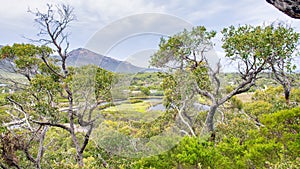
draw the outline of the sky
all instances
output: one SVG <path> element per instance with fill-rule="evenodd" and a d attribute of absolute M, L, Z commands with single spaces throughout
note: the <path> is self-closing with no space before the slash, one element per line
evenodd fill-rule
<path fill-rule="evenodd" d="M 138 60 L 143 65 L 141 58 L 135 58 L 141 55 L 153 54 L 158 48 L 159 39 L 163 36 L 168 36 L 180 31 L 184 28 L 190 29 L 193 26 L 203 25 L 209 30 L 215 30 L 220 32 L 223 28 L 232 25 L 236 26 L 245 24 L 258 25 L 267 24 L 276 21 L 281 21 L 289 23 L 298 31 L 300 31 L 300 21 L 290 18 L 263 0 L 163 0 L 74 0 L 0 0 L 1 4 L 0 9 L 0 45 L 10 45 L 14 43 L 26 43 L 30 42 L 26 38 L 35 38 L 38 31 L 37 25 L 34 21 L 35 16 L 27 12 L 29 8 L 32 10 L 38 9 L 42 11 L 46 10 L 46 4 L 68 4 L 72 6 L 77 19 L 70 26 L 67 30 L 71 33 L 70 38 L 71 49 L 75 49 L 81 47 L 87 48 L 95 52 L 121 60 L 125 60 L 132 63 Z M 218 55 L 224 55 L 221 46 L 221 35 L 219 32 L 213 41 L 216 45 L 215 52 Z"/>

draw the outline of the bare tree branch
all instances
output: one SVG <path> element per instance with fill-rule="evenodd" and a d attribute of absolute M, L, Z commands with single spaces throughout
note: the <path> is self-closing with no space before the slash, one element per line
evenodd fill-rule
<path fill-rule="evenodd" d="M 71 133 L 71 129 L 68 127 L 62 124 L 58 124 L 50 122 L 44 122 L 33 120 L 29 120 L 32 121 L 32 122 L 43 126 L 47 126 L 48 125 L 49 126 L 58 127 L 63 129 L 66 130 Z"/>
<path fill-rule="evenodd" d="M 172 104 L 172 105 L 177 111 L 181 120 L 189 129 L 192 135 L 192 136 L 196 137 L 196 135 L 194 131 L 188 122 L 186 121 L 185 120 L 182 115 L 182 113 L 186 107 L 186 105 L 187 101 L 191 100 L 187 97 L 183 102 L 182 106 L 180 106 L 180 110 L 176 105 Z"/>

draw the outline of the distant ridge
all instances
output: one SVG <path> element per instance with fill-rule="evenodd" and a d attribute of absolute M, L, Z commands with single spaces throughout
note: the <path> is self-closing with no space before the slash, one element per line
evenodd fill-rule
<path fill-rule="evenodd" d="M 131 63 L 124 61 L 117 60 L 113 58 L 101 55 L 84 48 L 79 48 L 74 50 L 73 50 L 68 54 L 69 56 L 67 60 L 67 65 L 70 66 L 81 66 L 91 64 L 93 64 L 110 71 L 115 72 L 131 73 L 146 72 L 156 72 L 160 71 L 158 69 L 150 68 L 145 68 L 136 66 L 131 64 Z M 5 68 L 3 67 L 10 69 L 12 64 L 5 60 L 0 60 L 0 68 Z M 296 73 L 300 73 L 300 56 L 299 56 L 294 59 L 294 63 L 295 63 L 297 67 L 294 71 Z M 0 50 L 3 46 L 4 45 L 0 45 Z M 226 73 L 230 73 L 231 71 L 229 72 L 224 72 Z M 237 71 L 232 71 L 235 72 Z"/>
<path fill-rule="evenodd" d="M 73 50 L 68 54 L 69 56 L 67 62 L 69 66 L 81 66 L 85 65 L 92 64 L 96 65 L 104 69 L 115 72 L 131 73 L 144 72 L 149 72 L 158 71 L 155 69 L 149 69 L 141 67 L 138 67 L 129 63 L 129 62 L 124 61 L 120 61 L 106 56 L 101 55 L 84 48 L 79 48 L 74 50 Z"/>
<path fill-rule="evenodd" d="M 156 72 L 159 70 L 155 69 L 145 68 L 136 66 L 131 64 L 131 63 L 124 61 L 117 60 L 113 58 L 101 55 L 84 48 L 78 48 L 68 53 L 67 65 L 70 66 L 81 66 L 91 64 L 96 65 L 102 68 L 113 72 L 126 73 L 150 72 Z M 0 68 L 4 68 L 9 70 L 12 68 L 12 64 L 8 60 L 4 59 L 5 60 L 0 60 Z M 3 46 L 4 45 L 0 45 L 0 50 Z M 52 56 L 56 58 L 59 56 Z"/>

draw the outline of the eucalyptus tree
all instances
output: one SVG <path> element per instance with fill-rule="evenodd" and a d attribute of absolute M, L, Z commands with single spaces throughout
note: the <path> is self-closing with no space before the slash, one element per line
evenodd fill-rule
<path fill-rule="evenodd" d="M 217 34 L 213 31 L 209 32 L 203 27 L 197 27 L 189 31 L 184 31 L 166 39 L 162 39 L 159 46 L 161 48 L 152 56 L 151 61 L 152 66 L 163 68 L 170 70 L 168 74 L 168 82 L 165 86 L 165 91 L 166 97 L 171 106 L 180 112 L 184 114 L 186 106 L 188 102 L 194 102 L 193 98 L 200 94 L 208 99 L 207 103 L 210 107 L 205 120 L 205 128 L 210 132 L 214 133 L 214 117 L 219 107 L 236 95 L 249 91 L 252 86 L 255 85 L 256 80 L 260 78 L 261 73 L 269 69 L 274 59 L 277 60 L 274 56 L 274 52 L 272 49 L 272 39 L 275 34 L 271 26 L 266 27 L 258 26 L 257 27 L 246 25 L 237 27 L 231 26 L 222 30 L 223 37 L 222 38 L 223 43 L 222 47 L 226 53 L 225 57 L 235 62 L 238 68 L 238 84 L 234 86 L 231 91 L 226 92 L 219 75 L 220 75 L 221 63 L 217 62 L 216 66 L 212 66 L 209 62 L 210 58 L 209 52 L 213 47 L 212 38 Z M 283 43 L 280 45 L 285 45 L 288 43 Z M 185 77 L 184 81 L 181 77 Z M 176 80 L 179 76 L 180 78 Z"/>
<path fill-rule="evenodd" d="M 182 123 L 181 127 L 181 131 L 192 136 L 196 136 L 196 133 L 193 124 L 198 113 L 195 108 L 194 104 L 198 102 L 198 97 L 196 88 L 207 91 L 211 91 L 211 85 L 209 80 L 208 69 L 205 59 L 204 54 L 212 48 L 212 44 L 210 40 L 215 36 L 216 32 L 212 31 L 208 32 L 205 27 L 200 26 L 192 29 L 191 31 L 185 30 L 168 38 L 161 38 L 159 49 L 151 58 L 150 62 L 152 66 L 164 69 L 164 73 L 160 73 L 163 78 L 162 88 L 164 89 L 164 104 L 170 109 L 175 109 L 178 113 L 178 117 Z"/>
<path fill-rule="evenodd" d="M 47 12 L 35 11 L 29 11 L 36 17 L 35 21 L 38 25 L 40 29 L 38 35 L 40 39 L 32 41 L 42 45 L 24 44 L 15 44 L 11 46 L 6 46 L 1 49 L 1 53 L 2 59 L 11 61 L 11 65 L 8 71 L 16 73 L 25 77 L 22 81 L 16 81 L 10 77 L 5 79 L 14 84 L 14 93 L 10 94 L 7 98 L 12 107 L 12 111 L 6 111 L 11 114 L 12 121 L 7 125 L 14 126 L 22 124 L 22 127 L 32 134 L 27 144 L 21 148 L 25 152 L 27 159 L 34 163 L 37 168 L 41 168 L 41 159 L 45 149 L 43 142 L 48 127 L 57 127 L 63 129 L 69 133 L 76 151 L 76 160 L 79 166 L 83 166 L 83 153 L 89 141 L 95 122 L 98 117 L 95 111 L 102 102 L 111 101 L 110 91 L 113 74 L 96 66 L 88 66 L 76 68 L 68 66 L 69 34 L 67 29 L 71 22 L 75 20 L 75 16 L 73 13 L 73 8 L 67 5 L 58 5 L 55 7 L 49 4 Z M 33 141 L 37 139 L 40 141 L 39 152 L 37 156 L 32 155 L 28 149 L 33 145 Z M 20 167 L 16 162 L 13 166 Z M 59 55 L 54 57 L 53 55 Z"/>
<path fill-rule="evenodd" d="M 294 58 L 299 55 L 298 47 L 299 41 L 299 34 L 290 26 L 281 23 L 277 24 L 273 24 L 265 28 L 269 32 L 263 37 L 267 47 L 269 52 L 271 57 L 268 61 L 271 70 L 270 70 L 273 74 L 273 79 L 279 83 L 283 87 L 284 91 L 284 95 L 287 105 L 291 104 L 290 103 L 290 95 L 292 86 L 293 78 L 293 72 L 296 68 L 295 62 Z"/>

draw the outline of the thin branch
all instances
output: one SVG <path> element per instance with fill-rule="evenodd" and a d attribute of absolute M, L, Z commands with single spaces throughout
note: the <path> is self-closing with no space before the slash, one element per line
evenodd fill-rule
<path fill-rule="evenodd" d="M 64 78 L 64 76 L 55 71 L 49 64 L 47 60 L 46 60 L 44 56 L 41 57 L 41 58 L 46 65 L 52 73 L 53 73 L 58 76 L 62 78 Z"/>
<path fill-rule="evenodd" d="M 30 130 L 30 131 L 34 131 L 33 130 L 28 120 L 29 120 L 28 113 L 24 110 L 23 106 L 15 101 L 9 97 L 7 99 L 15 105 L 16 105 L 14 108 L 20 112 L 24 114 L 22 115 L 26 116 L 24 118 L 27 125 Z M 19 107 L 16 107 L 17 105 Z"/>
<path fill-rule="evenodd" d="M 33 157 L 29 152 L 29 147 L 32 141 L 33 141 L 37 134 L 40 130 L 42 127 L 41 125 L 32 135 L 32 136 L 27 143 L 24 148 L 24 151 L 26 155 L 27 159 L 28 159 L 32 162 L 36 164 L 36 161 Z"/>
<path fill-rule="evenodd" d="M 45 137 L 46 135 L 47 130 L 48 132 L 48 126 L 45 126 L 42 132 L 41 133 L 39 145 L 39 148 L 36 160 L 35 159 L 37 167 L 39 169 L 41 169 L 41 165 L 40 162 L 41 164 L 41 159 L 43 155 L 44 151 L 44 145 L 43 147 Z"/>
<path fill-rule="evenodd" d="M 44 122 L 33 120 L 29 120 L 32 121 L 34 123 L 44 126 L 48 126 L 46 125 L 50 126 L 57 127 L 67 130 L 69 132 L 71 132 L 70 128 L 62 124 L 60 124 L 49 122 Z"/>
<path fill-rule="evenodd" d="M 184 133 L 186 135 L 190 136 L 190 135 L 187 131 L 183 130 L 180 130 L 180 132 Z"/>
<path fill-rule="evenodd" d="M 182 115 L 182 113 L 184 110 L 186 106 L 186 102 L 190 100 L 187 98 L 186 98 L 183 103 L 183 104 L 180 109 L 175 105 L 173 103 L 172 105 L 177 111 L 181 120 L 189 129 L 192 135 L 192 136 L 196 137 L 196 135 L 193 130 L 192 128 L 187 121 L 186 122 Z"/>
<path fill-rule="evenodd" d="M 85 149 L 90 139 L 90 136 L 94 127 L 93 123 L 92 125 L 91 123 L 90 127 L 85 135 L 84 142 L 83 142 L 79 152 L 82 153 L 83 153 L 83 152 Z"/>
<path fill-rule="evenodd" d="M 195 83 L 195 88 L 193 89 L 195 89 L 198 94 L 199 92 L 199 94 L 209 98 L 211 100 L 213 101 L 211 102 L 216 102 L 216 100 L 213 94 L 208 91 L 200 89 L 200 88 L 196 82 Z"/>

